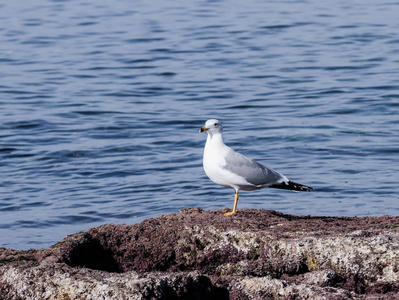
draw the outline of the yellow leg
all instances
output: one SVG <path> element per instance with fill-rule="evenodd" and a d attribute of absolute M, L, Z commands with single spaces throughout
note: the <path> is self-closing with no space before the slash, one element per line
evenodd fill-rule
<path fill-rule="evenodd" d="M 237 212 L 237 206 L 239 195 L 237 191 L 236 190 L 235 196 L 235 200 L 233 210 L 232 212 L 226 213 L 223 215 L 228 216 L 238 213 Z"/>

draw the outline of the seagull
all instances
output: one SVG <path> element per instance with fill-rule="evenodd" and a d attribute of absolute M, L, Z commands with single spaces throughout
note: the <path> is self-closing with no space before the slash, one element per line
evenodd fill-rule
<path fill-rule="evenodd" d="M 205 125 L 200 130 L 200 132 L 207 132 L 207 138 L 204 150 L 203 161 L 204 170 L 207 176 L 214 182 L 222 186 L 234 188 L 235 192 L 235 197 L 233 211 L 224 214 L 229 216 L 237 213 L 237 204 L 240 190 L 248 190 L 246 191 L 261 189 L 267 187 L 272 188 L 285 189 L 297 191 L 310 191 L 314 188 L 291 181 L 282 174 L 270 168 L 266 167 L 252 159 L 245 156 L 235 151 L 231 148 L 224 144 L 222 131 L 223 131 L 222 123 L 216 119 L 211 119 L 206 121 Z"/>

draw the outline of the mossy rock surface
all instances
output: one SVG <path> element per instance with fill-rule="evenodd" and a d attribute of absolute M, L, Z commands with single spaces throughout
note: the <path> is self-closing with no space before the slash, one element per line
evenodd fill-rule
<path fill-rule="evenodd" d="M 68 237 L 48 249 L 22 251 L 0 248 L 0 293 L 4 299 L 114 299 L 315 299 L 393 299 L 399 296 L 399 237 L 399 217 L 316 217 L 287 215 L 276 211 L 255 209 L 241 210 L 235 215 L 227 217 L 222 214 L 228 210 L 204 211 L 198 208 L 189 208 L 174 214 L 163 215 L 134 225 L 121 225 L 107 224 Z"/>

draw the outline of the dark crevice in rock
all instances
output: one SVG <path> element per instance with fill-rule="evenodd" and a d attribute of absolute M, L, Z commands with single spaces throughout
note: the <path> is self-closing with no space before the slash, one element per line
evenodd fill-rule
<path fill-rule="evenodd" d="M 94 238 L 90 234 L 85 234 L 83 239 L 78 243 L 74 244 L 74 247 L 71 247 L 70 251 L 68 252 L 64 262 L 68 265 L 72 267 L 83 267 L 91 269 L 112 272 L 122 272 L 118 264 L 114 258 L 111 249 L 105 249 L 98 239 Z"/>
<path fill-rule="evenodd" d="M 184 299 L 203 300 L 201 299 L 218 300 L 225 300 L 229 299 L 229 293 L 227 289 L 222 287 L 218 287 L 213 285 L 209 277 L 203 275 L 195 278 L 189 277 L 184 277 L 177 281 L 172 284 L 166 280 L 160 282 L 159 286 L 155 289 L 148 289 L 145 299 L 160 299 L 165 300 Z"/>

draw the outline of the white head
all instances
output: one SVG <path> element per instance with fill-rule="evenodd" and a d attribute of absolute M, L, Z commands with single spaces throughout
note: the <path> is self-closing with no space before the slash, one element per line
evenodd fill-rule
<path fill-rule="evenodd" d="M 219 120 L 215 119 L 210 119 L 205 122 L 205 126 L 203 126 L 200 130 L 200 132 L 208 131 L 208 135 L 213 136 L 213 134 L 222 133 L 222 128 L 223 130 L 222 124 Z"/>

